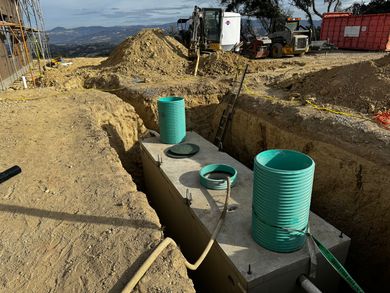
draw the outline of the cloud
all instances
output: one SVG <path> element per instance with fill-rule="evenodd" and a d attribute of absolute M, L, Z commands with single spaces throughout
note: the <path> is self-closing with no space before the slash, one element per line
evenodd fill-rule
<path fill-rule="evenodd" d="M 145 24 L 143 25 L 154 24 L 158 24 L 174 22 L 181 17 L 187 17 L 191 15 L 194 5 L 202 7 L 207 7 L 216 6 L 219 0 L 197 0 L 193 1 L 181 0 L 144 0 L 140 1 L 118 0 L 68 0 L 64 1 L 40 0 L 48 30 L 58 26 L 73 28 L 72 27 L 97 25 L 112 26 L 123 24 L 132 25 Z"/>
<path fill-rule="evenodd" d="M 101 16 L 109 18 L 113 18 L 118 17 L 118 18 L 137 15 L 147 17 L 147 16 L 160 15 L 168 15 L 166 14 L 176 15 L 182 11 L 183 10 L 187 10 L 191 8 L 192 10 L 193 6 L 191 5 L 182 5 L 178 7 L 163 7 L 147 9 L 142 9 L 123 11 L 119 11 L 116 8 L 114 12 L 111 11 L 106 13 L 102 13 Z"/>
<path fill-rule="evenodd" d="M 142 9 L 122 10 L 117 7 L 113 7 L 107 10 L 103 11 L 96 9 L 87 9 L 85 8 L 79 9 L 71 15 L 78 17 L 86 16 L 85 17 L 93 15 L 97 19 L 104 21 L 115 21 L 122 24 L 159 24 L 165 22 L 171 22 L 176 21 L 177 15 L 179 15 L 184 11 L 191 11 L 194 5 L 185 4 L 177 6 L 170 6 L 158 7 L 147 9 Z"/>
<path fill-rule="evenodd" d="M 84 9 L 85 8 L 81 9 L 77 12 L 73 13 L 74 16 L 82 16 L 95 15 L 99 15 L 100 13 L 100 11 L 98 10 L 94 10 Z"/>

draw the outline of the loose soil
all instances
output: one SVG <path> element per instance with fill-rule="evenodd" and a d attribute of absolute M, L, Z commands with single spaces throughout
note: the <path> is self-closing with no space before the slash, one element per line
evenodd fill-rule
<path fill-rule="evenodd" d="M 103 72 L 114 72 L 131 76 L 136 80 L 148 80 L 167 75 L 176 76 L 185 74 L 189 63 L 187 59 L 187 50 L 183 45 L 173 38 L 165 35 L 163 31 L 158 29 L 144 30 L 132 37 L 130 37 L 120 44 L 101 65 L 100 68 Z"/>
<path fill-rule="evenodd" d="M 385 110 L 390 108 L 390 55 L 377 60 L 371 60 L 345 66 L 338 67 L 330 69 L 324 69 L 310 74 L 302 78 L 295 78 L 282 82 L 279 86 L 290 90 L 290 92 L 297 92 L 315 99 L 318 103 L 325 104 L 330 104 L 334 106 L 343 106 L 364 113 L 375 113 L 381 110 Z"/>

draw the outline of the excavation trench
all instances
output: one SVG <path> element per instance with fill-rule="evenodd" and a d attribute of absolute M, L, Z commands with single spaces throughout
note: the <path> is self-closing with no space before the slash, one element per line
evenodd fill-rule
<path fill-rule="evenodd" d="M 387 173 L 390 165 L 390 158 L 387 149 L 390 140 L 380 131 L 372 131 L 368 122 L 356 121 L 335 115 L 325 114 L 304 106 L 252 96 L 244 95 L 239 98 L 223 144 L 224 151 L 251 168 L 254 156 L 261 151 L 274 148 L 298 150 L 311 156 L 316 161 L 316 170 L 311 209 L 330 223 L 353 238 L 347 263 L 347 267 L 364 288 L 375 290 L 387 288 L 386 278 L 390 273 L 390 246 L 387 240 L 390 236 L 390 232 L 387 228 L 390 223 L 390 216 L 387 212 L 390 206 L 389 194 L 390 186 Z M 111 80 L 109 90 L 134 107 L 147 128 L 158 131 L 157 96 L 178 95 L 186 98 L 187 128 L 200 134 L 209 141 L 213 141 L 221 116 L 225 108 L 228 90 L 227 86 L 219 87 L 212 83 L 191 82 L 184 86 L 180 84 L 172 84 L 168 86 L 146 85 L 124 86 L 120 83 L 114 85 Z M 145 192 L 138 143 L 129 151 L 125 152 L 113 129 L 105 125 L 105 130 L 109 133 L 111 145 L 116 149 L 124 166 L 132 175 L 139 188 Z M 94 85 L 103 88 L 101 80 Z M 93 86 L 90 80 L 88 87 Z"/>
<path fill-rule="evenodd" d="M 347 263 L 348 268 L 364 288 L 368 288 L 374 291 L 388 287 L 385 277 L 389 275 L 390 249 L 388 241 L 390 232 L 387 228 L 390 223 L 390 217 L 387 211 L 390 204 L 389 196 L 390 184 L 388 177 L 390 162 L 388 150 L 389 140 L 383 135 L 386 131 L 370 132 L 370 125 L 357 121 L 342 119 L 299 107 L 290 107 L 265 99 L 255 99 L 250 96 L 243 96 L 239 100 L 224 142 L 225 151 L 252 168 L 253 157 L 261 151 L 267 149 L 294 149 L 310 155 L 316 163 L 316 168 L 311 209 L 319 215 L 352 238 L 352 242 Z M 225 105 L 221 105 L 217 110 L 212 124 L 215 129 Z"/>

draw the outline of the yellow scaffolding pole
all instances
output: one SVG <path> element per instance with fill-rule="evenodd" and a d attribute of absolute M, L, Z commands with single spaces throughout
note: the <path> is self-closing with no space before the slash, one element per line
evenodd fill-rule
<path fill-rule="evenodd" d="M 36 85 L 35 80 L 35 79 L 32 68 L 31 63 L 29 52 L 29 51 L 25 37 L 25 31 L 20 18 L 18 2 L 16 1 L 15 0 L 15 5 L 17 17 L 18 18 L 19 26 L 21 33 L 23 44 L 25 51 L 27 62 L 29 64 L 25 64 L 30 67 L 29 68 L 33 83 L 34 87 Z"/>

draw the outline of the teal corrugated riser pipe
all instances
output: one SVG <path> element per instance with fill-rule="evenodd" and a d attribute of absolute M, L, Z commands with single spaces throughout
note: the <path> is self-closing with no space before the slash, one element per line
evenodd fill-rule
<path fill-rule="evenodd" d="M 306 235 L 301 232 L 306 232 L 308 223 L 315 165 L 314 161 L 308 156 L 299 152 L 288 150 L 267 150 L 257 155 L 254 161 L 254 176 L 252 212 L 252 236 L 257 243 L 267 249 L 278 252 L 292 252 L 298 250 L 304 246 Z"/>
<path fill-rule="evenodd" d="M 163 97 L 158 99 L 158 111 L 159 117 L 160 139 L 161 142 L 167 144 L 175 144 L 180 143 L 184 141 L 186 137 L 186 127 L 185 106 L 185 102 L 183 97 Z"/>

